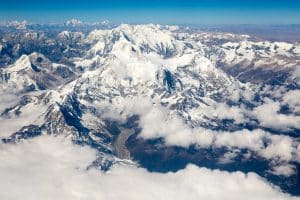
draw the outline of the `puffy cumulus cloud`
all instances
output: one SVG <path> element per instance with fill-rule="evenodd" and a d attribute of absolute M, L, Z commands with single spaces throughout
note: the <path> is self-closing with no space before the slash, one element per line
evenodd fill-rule
<path fill-rule="evenodd" d="M 128 115 L 136 114 L 140 116 L 139 126 L 142 128 L 141 132 L 138 136 L 147 139 L 152 139 L 163 138 L 166 145 L 173 146 L 189 147 L 191 145 L 195 145 L 204 148 L 212 146 L 219 147 L 225 147 L 241 149 L 248 149 L 267 159 L 278 159 L 284 161 L 300 161 L 299 156 L 297 156 L 297 141 L 288 136 L 282 135 L 274 135 L 260 129 L 252 130 L 252 131 L 245 129 L 233 132 L 221 131 L 215 131 L 199 127 L 194 128 L 189 126 L 177 113 L 162 106 L 154 100 L 152 101 L 147 98 L 121 98 L 113 102 L 113 110 L 110 105 L 110 110 L 104 109 L 106 110 L 105 115 L 110 116 L 115 118 L 119 117 L 119 120 L 125 120 Z M 236 118 L 242 118 L 242 114 L 238 111 L 232 111 L 233 115 L 236 114 Z M 223 115 L 226 116 L 231 113 L 228 113 Z"/>
<path fill-rule="evenodd" d="M 296 172 L 296 167 L 294 165 L 286 164 L 281 164 L 283 165 L 278 165 L 274 166 L 270 172 L 271 173 L 276 175 L 280 175 L 283 176 L 288 177 L 295 174 Z"/>
<path fill-rule="evenodd" d="M 234 162 L 234 158 L 235 158 L 239 155 L 240 151 L 241 150 L 236 149 L 232 149 L 234 150 L 225 153 L 222 157 L 218 159 L 218 162 L 222 164 L 226 164 Z"/>
<path fill-rule="evenodd" d="M 225 103 L 217 103 L 213 106 L 208 106 L 203 109 L 199 110 L 199 112 L 204 114 L 205 115 L 210 118 L 225 119 L 231 119 L 235 121 L 237 123 L 242 123 L 246 121 L 245 116 L 244 117 L 245 110 L 242 108 L 235 106 L 229 106 Z"/>
<path fill-rule="evenodd" d="M 299 102 L 300 96 L 300 90 L 291 90 L 284 94 L 283 99 L 282 97 L 282 102 L 283 104 L 287 104 L 292 111 L 295 112 L 300 113 L 300 100 Z"/>
<path fill-rule="evenodd" d="M 247 130 L 236 131 L 234 132 L 220 132 L 215 135 L 214 145 L 218 147 L 235 147 L 241 149 L 246 148 L 257 153 L 259 155 L 267 159 L 271 159 L 278 158 L 283 161 L 292 161 L 290 160 L 300 161 L 296 156 L 297 152 L 296 142 L 291 137 L 280 135 L 274 135 L 259 129 L 251 131 Z"/>
<path fill-rule="evenodd" d="M 297 66 L 291 77 L 298 85 L 300 82 L 300 67 L 298 66 Z"/>
<path fill-rule="evenodd" d="M 241 98 L 243 98 L 247 101 L 252 101 L 254 98 L 255 93 L 254 92 L 251 88 L 250 84 L 246 83 L 235 83 L 227 87 L 228 93 L 227 98 L 232 101 L 234 102 L 238 102 Z"/>
<path fill-rule="evenodd" d="M 259 200 L 270 199 L 274 200 L 289 199 L 297 199 L 279 191 L 279 189 L 272 186 L 257 175 L 253 173 L 246 174 L 239 172 L 230 173 L 217 170 L 211 170 L 190 165 L 184 169 L 175 173 L 171 172 L 166 174 L 148 172 L 144 169 L 133 166 L 121 165 L 116 166 L 106 173 L 94 169 L 86 170 L 86 168 L 95 158 L 96 152 L 89 148 L 72 144 L 67 138 L 42 136 L 16 145 L 6 144 L 0 144 L 0 199 L 15 200 L 35 200 L 39 199 L 50 200 L 54 199 L 61 200 L 85 200 L 101 199 L 110 200 L 161 199 L 165 200 L 188 199 L 192 200 L 205 199 L 209 200 L 226 199 L 255 199 Z"/>
<path fill-rule="evenodd" d="M 296 151 L 296 160 L 300 160 L 300 143 L 298 143 Z"/>
<path fill-rule="evenodd" d="M 297 153 L 297 146 L 296 148 L 297 143 L 291 137 L 279 135 L 273 135 L 268 133 L 268 135 L 265 140 L 267 142 L 266 147 L 261 149 L 259 152 L 262 156 L 269 159 L 278 157 L 282 160 L 288 161 L 293 160 L 300 162 L 295 156 Z"/>
<path fill-rule="evenodd" d="M 286 91 L 286 89 L 281 87 L 276 87 L 272 90 L 266 86 L 264 89 L 270 93 L 269 96 L 276 97 L 277 101 L 268 98 L 264 98 L 262 103 L 255 102 L 256 107 L 252 110 L 243 105 L 237 106 L 231 106 L 225 103 L 213 103 L 210 105 L 201 105 L 198 107 L 190 110 L 191 119 L 197 121 L 207 117 L 211 119 L 220 119 L 218 120 L 229 119 L 234 120 L 234 122 L 239 124 L 246 123 L 255 119 L 259 120 L 260 125 L 267 128 L 271 128 L 281 130 L 288 130 L 292 128 L 300 129 L 300 103 L 298 99 L 300 98 L 300 90 L 296 90 Z M 244 99 L 250 99 L 250 102 L 253 97 L 253 92 L 249 90 L 245 90 L 245 93 L 239 94 L 237 99 L 235 99 L 235 92 L 232 93 L 229 99 L 237 101 L 238 97 L 239 99 L 241 95 L 249 96 Z M 288 114 L 284 114 L 280 113 L 280 110 L 283 105 L 288 105 L 292 113 Z M 240 90 L 232 90 L 234 91 L 241 92 Z"/>
<path fill-rule="evenodd" d="M 160 138 L 164 138 L 167 145 L 176 145 L 180 146 L 187 147 L 192 144 L 202 145 L 200 146 L 206 147 L 211 145 L 213 141 L 213 133 L 209 131 L 205 131 L 204 129 L 200 128 L 195 128 L 193 129 L 187 126 L 179 116 L 175 114 L 171 114 L 167 109 L 160 106 L 157 106 L 150 109 L 146 114 L 141 116 L 140 123 L 142 130 L 140 136 L 146 139 Z"/>
<path fill-rule="evenodd" d="M 263 97 L 264 96 L 270 96 L 274 98 L 281 98 L 284 93 L 286 93 L 287 89 L 285 86 L 275 85 L 276 86 L 270 85 L 264 85 L 261 89 L 261 91 L 259 91 L 259 95 Z"/>
<path fill-rule="evenodd" d="M 220 133 L 216 135 L 215 145 L 218 147 L 222 147 L 225 146 L 229 147 L 246 148 L 250 149 L 253 151 L 260 151 L 264 146 L 264 138 L 266 135 L 265 131 L 257 130 L 252 131 L 246 130 L 240 130 L 242 131 L 228 132 L 220 132 Z"/>
<path fill-rule="evenodd" d="M 148 98 L 138 97 L 131 98 L 115 98 L 112 103 L 113 106 L 103 104 L 99 105 L 103 110 L 103 105 L 105 112 L 103 117 L 108 117 L 113 119 L 117 119 L 123 121 L 129 116 L 135 114 L 140 116 L 139 126 L 141 126 L 142 130 L 139 136 L 147 139 L 164 138 L 166 143 L 169 145 L 176 145 L 180 146 L 187 147 L 192 144 L 200 144 L 203 146 L 208 146 L 212 144 L 213 138 L 213 133 L 204 131 L 200 134 L 196 134 L 201 129 L 193 129 L 189 128 L 179 116 L 175 113 L 170 112 L 168 109 L 160 105 L 159 101 L 156 101 L 154 97 L 153 101 Z"/>
<path fill-rule="evenodd" d="M 155 107 L 150 110 L 145 115 L 141 116 L 140 125 L 143 129 L 139 136 L 145 139 L 164 138 L 166 144 L 185 147 L 192 145 L 197 145 L 201 147 L 215 146 L 218 147 L 230 147 L 242 149 L 245 148 L 255 152 L 266 159 L 271 159 L 278 158 L 285 161 L 298 160 L 295 156 L 297 150 L 296 143 L 291 137 L 282 135 L 274 135 L 259 129 L 251 131 L 246 129 L 232 132 L 220 131 L 214 131 L 206 129 L 200 127 L 196 128 L 192 128 L 185 124 L 183 120 L 176 114 L 171 114 L 164 108 L 159 108 Z"/>
<path fill-rule="evenodd" d="M 255 118 L 257 118 L 262 126 L 272 128 L 284 130 L 288 130 L 290 128 L 295 128 L 300 129 L 300 117 L 290 114 L 292 115 L 287 115 L 279 113 L 280 109 L 280 103 L 267 99 L 264 104 L 261 105 L 255 108 L 252 113 Z"/>

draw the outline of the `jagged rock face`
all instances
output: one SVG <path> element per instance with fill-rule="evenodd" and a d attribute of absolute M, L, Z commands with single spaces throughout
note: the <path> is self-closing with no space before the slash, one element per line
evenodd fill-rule
<path fill-rule="evenodd" d="M 245 129 L 268 128 L 260 125 L 252 112 L 267 98 L 283 101 L 280 94 L 273 95 L 278 88 L 264 85 L 264 78 L 254 74 L 255 70 L 260 70 L 268 60 L 281 59 L 278 65 L 282 65 L 281 61 L 298 55 L 297 44 L 292 47 L 281 44 L 275 48 L 274 43 L 260 43 L 250 42 L 247 36 L 219 35 L 220 38 L 213 38 L 208 34 L 189 34 L 171 30 L 157 25 L 122 25 L 113 29 L 93 31 L 85 35 L 77 32 L 59 32 L 57 38 L 63 47 L 69 46 L 64 51 L 69 59 L 56 63 L 47 54 L 35 53 L 21 56 L 15 63 L 0 70 L 0 92 L 4 94 L 11 92 L 22 98 L 13 105 L 3 110 L 0 119 L 1 125 L 10 119 L 23 121 L 17 130 L 12 129 L 5 132 L 8 137 L 1 137 L 4 142 L 13 142 L 45 134 L 69 136 L 76 144 L 88 145 L 98 150 L 99 158 L 92 163 L 90 167 L 98 166 L 105 171 L 116 162 L 125 162 L 121 159 L 139 159 L 141 154 L 149 156 L 150 161 L 141 160 L 141 164 L 149 165 L 150 170 L 157 169 L 150 162 L 155 160 L 156 150 L 148 150 L 155 147 L 161 151 L 158 155 L 163 157 L 174 156 L 178 151 L 192 159 L 200 158 L 200 162 L 193 162 L 200 165 L 203 160 L 208 166 L 221 167 L 210 164 L 236 147 L 218 147 L 198 148 L 196 144 L 188 149 L 174 146 L 166 147 L 162 136 L 150 140 L 138 138 L 143 130 L 143 115 L 158 108 L 167 116 L 164 120 L 180 119 L 187 127 L 195 130 L 224 131 L 232 132 Z M 251 152 L 249 164 L 263 166 L 267 174 L 269 162 L 255 151 L 241 147 L 241 157 L 237 158 L 237 162 L 243 162 L 243 158 Z M 291 73 L 295 66 L 291 64 L 285 69 L 274 73 Z M 297 133 L 295 126 L 286 134 Z M 140 150 L 143 146 L 149 149 L 145 152 Z M 254 83 L 241 83 L 239 79 L 245 81 Z M 165 164 L 174 162 L 166 159 Z M 75 45 L 82 47 L 74 50 Z M 264 57 L 263 64 L 258 63 Z M 230 165 L 222 166 L 224 170 Z M 237 69 L 243 62 L 244 66 Z M 169 130 L 176 132 L 173 127 Z M 187 162 L 182 161 L 178 166 Z M 287 51 L 289 55 L 282 55 Z M 274 69 L 267 67 L 267 71 Z M 215 160 L 210 160 L 213 155 Z M 249 70 L 243 69 L 249 66 Z M 291 162 L 299 162 L 291 159 Z M 262 85 L 254 84 L 258 82 Z"/>

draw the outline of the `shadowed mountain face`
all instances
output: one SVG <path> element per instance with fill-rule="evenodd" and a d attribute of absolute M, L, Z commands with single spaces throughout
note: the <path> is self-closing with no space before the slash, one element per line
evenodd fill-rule
<path fill-rule="evenodd" d="M 259 40 L 246 35 L 192 31 L 183 28 L 155 25 L 128 25 L 124 24 L 116 27 L 101 27 L 95 30 L 81 26 L 66 31 L 67 27 L 31 27 L 32 29 L 15 30 L 11 28 L 2 28 L 0 44 L 0 128 L 0 137 L 2 142 L 17 145 L 28 139 L 47 135 L 62 136 L 71 139 L 74 144 L 91 147 L 97 151 L 97 159 L 86 168 L 98 168 L 105 171 L 118 164 L 130 165 L 134 164 L 152 171 L 164 173 L 182 169 L 190 163 L 203 167 L 228 171 L 255 172 L 269 182 L 280 187 L 285 192 L 295 195 L 300 195 L 299 173 L 300 151 L 299 137 L 300 131 L 300 72 L 299 68 L 300 48 L 299 43 L 293 43 Z"/>

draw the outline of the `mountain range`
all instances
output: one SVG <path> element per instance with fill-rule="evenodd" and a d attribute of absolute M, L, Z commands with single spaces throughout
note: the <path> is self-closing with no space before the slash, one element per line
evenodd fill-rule
<path fill-rule="evenodd" d="M 3 143 L 18 144 L 25 140 L 48 135 L 61 136 L 71 139 L 73 143 L 83 146 L 88 146 L 97 150 L 97 159 L 86 167 L 109 171 L 113 165 L 119 164 L 140 166 L 150 171 L 165 173 L 182 169 L 189 163 L 208 168 L 229 171 L 255 172 L 285 192 L 295 195 L 300 195 L 300 164 L 300 102 L 300 44 L 262 40 L 246 35 L 218 32 L 194 31 L 179 27 L 148 24 L 144 25 L 132 25 L 124 24 L 113 27 L 101 22 L 101 29 L 86 30 L 80 21 L 73 20 L 65 25 L 77 30 L 44 29 L 34 30 L 19 27 L 15 30 L 10 27 L 1 30 L 0 43 L 0 128 L 0 137 Z"/>

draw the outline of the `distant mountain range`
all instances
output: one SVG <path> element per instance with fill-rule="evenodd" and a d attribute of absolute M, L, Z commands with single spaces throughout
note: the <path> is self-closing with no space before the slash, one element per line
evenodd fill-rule
<path fill-rule="evenodd" d="M 3 143 L 18 143 L 30 138 L 47 135 L 62 135 L 80 145 L 87 145 L 97 150 L 97 159 L 87 168 L 99 168 L 106 171 L 116 163 L 132 164 L 144 167 L 151 171 L 165 172 L 183 169 L 189 162 L 199 166 L 230 171 L 255 172 L 288 193 L 300 196 L 299 172 L 300 168 L 300 103 L 300 44 L 296 42 L 270 41 L 247 35 L 183 27 L 160 25 L 112 25 L 107 21 L 95 24 L 86 24 L 78 20 L 72 20 L 62 25 L 46 25 L 28 24 L 24 22 L 7 24 L 0 28 L 0 103 L 0 137 Z"/>

